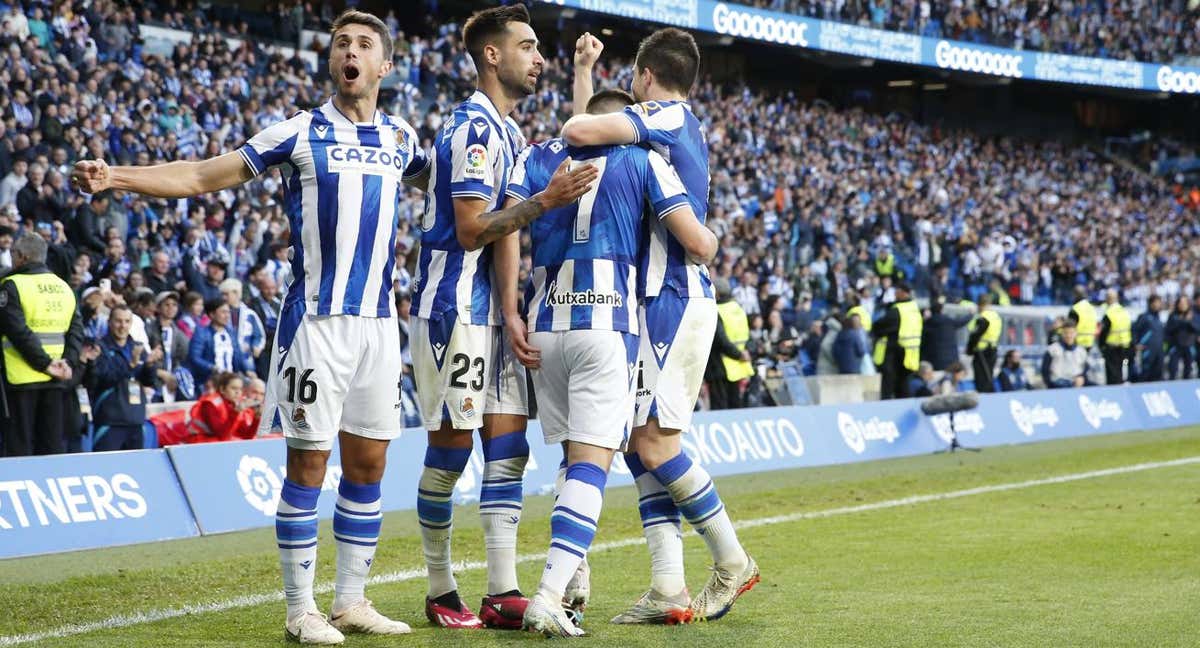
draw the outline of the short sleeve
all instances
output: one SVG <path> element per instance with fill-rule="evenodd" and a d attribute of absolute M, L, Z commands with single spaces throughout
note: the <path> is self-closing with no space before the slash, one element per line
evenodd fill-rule
<path fill-rule="evenodd" d="M 412 156 L 409 163 L 405 169 L 403 175 L 404 178 L 409 178 L 417 176 L 424 172 L 430 166 L 430 159 L 426 151 L 421 147 L 419 138 L 414 131 L 409 126 L 404 129 L 411 143 Z"/>
<path fill-rule="evenodd" d="M 476 117 L 460 125 L 451 136 L 451 168 L 450 188 L 452 197 L 461 198 L 477 198 L 491 200 L 497 182 L 494 169 L 494 161 L 500 153 L 500 146 L 503 135 L 495 132 L 490 123 L 484 118 Z"/>
<path fill-rule="evenodd" d="M 255 176 L 274 166 L 290 162 L 292 153 L 301 132 L 306 129 L 311 117 L 310 113 L 300 112 L 291 118 L 268 127 L 247 141 L 238 151 L 246 164 Z"/>
<path fill-rule="evenodd" d="M 684 186 L 674 169 L 658 153 L 651 151 L 648 157 L 648 171 L 646 175 L 646 194 L 657 218 L 661 220 L 671 213 L 685 207 L 690 207 L 689 199 Z"/>
<path fill-rule="evenodd" d="M 517 158 L 506 191 L 506 196 L 519 200 L 527 200 L 535 193 L 529 173 L 529 166 L 537 147 L 530 146 L 525 148 Z"/>
<path fill-rule="evenodd" d="M 664 104 L 659 102 L 649 101 L 626 107 L 622 114 L 632 123 L 637 135 L 636 143 L 656 143 L 669 146 L 677 143 L 685 123 L 685 106 L 681 103 Z"/>

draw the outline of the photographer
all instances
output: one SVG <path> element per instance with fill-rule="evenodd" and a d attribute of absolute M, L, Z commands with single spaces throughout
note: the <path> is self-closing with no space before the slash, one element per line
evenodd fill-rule
<path fill-rule="evenodd" d="M 85 348 L 84 358 L 96 357 L 89 365 L 85 383 L 88 388 L 94 425 L 93 451 L 140 449 L 143 445 L 142 427 L 146 419 L 145 394 L 142 387 L 154 386 L 158 364 L 162 359 L 162 348 L 147 352 L 145 347 L 132 339 L 129 334 L 134 315 L 126 305 L 116 305 L 109 314 L 109 333 L 99 341 L 98 350 L 92 344 Z"/>

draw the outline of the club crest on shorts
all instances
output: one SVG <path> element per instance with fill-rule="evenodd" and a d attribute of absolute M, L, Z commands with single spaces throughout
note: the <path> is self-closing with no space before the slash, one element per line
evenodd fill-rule
<path fill-rule="evenodd" d="M 473 416 L 475 412 L 475 409 L 472 398 L 468 396 L 462 399 L 460 405 L 460 412 L 467 416 Z"/>
<path fill-rule="evenodd" d="M 306 417 L 306 412 L 303 406 L 297 406 L 292 415 L 292 423 L 299 429 L 307 430 L 309 427 Z"/>

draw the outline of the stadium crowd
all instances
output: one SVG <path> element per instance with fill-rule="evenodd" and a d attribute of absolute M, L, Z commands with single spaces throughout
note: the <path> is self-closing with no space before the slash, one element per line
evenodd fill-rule
<path fill-rule="evenodd" d="M 946 38 L 1014 48 L 1102 58 L 1168 63 L 1181 56 L 1190 57 L 1200 53 L 1200 5 L 1182 0 L 1111 0 L 1055 2 L 1043 0 L 742 0 L 740 4 L 816 18 L 938 38 Z"/>
<path fill-rule="evenodd" d="M 11 270 L 14 241 L 33 233 L 46 242 L 46 265 L 76 291 L 85 341 L 81 362 L 92 364 L 73 381 L 85 389 L 96 429 L 108 425 L 109 440 L 97 447 L 136 447 L 141 440 L 132 429 L 146 402 L 190 401 L 221 393 L 207 408 L 236 432 L 192 430 L 191 439 L 249 435 L 242 411 L 260 409 L 273 332 L 290 276 L 282 184 L 276 171 L 234 190 L 175 202 L 114 192 L 85 196 L 67 186 L 71 164 L 84 157 L 137 165 L 220 155 L 299 108 L 314 106 L 333 90 L 324 72 L 274 53 L 249 38 L 235 51 L 208 29 L 250 30 L 197 10 L 157 13 L 99 0 L 88 5 L 27 3 L 6 9 L 0 32 L 0 254 L 0 266 Z M 708 128 L 713 174 L 709 225 L 721 240 L 721 254 L 711 271 L 750 317 L 752 361 L 767 366 L 805 357 L 814 372 L 822 347 L 847 321 L 845 310 L 861 305 L 868 315 L 892 299 L 897 282 L 911 282 L 919 294 L 971 299 L 990 293 L 1000 304 L 1069 304 L 1074 286 L 1085 285 L 1096 302 L 1107 289 L 1118 289 L 1131 309 L 1144 309 L 1153 293 L 1171 302 L 1195 298 L 1198 229 L 1194 212 L 1174 200 L 1167 186 L 1106 162 L 1083 148 L 945 130 L 896 114 L 880 115 L 705 81 L 694 95 L 692 107 Z M 454 104 L 467 94 L 474 72 L 451 21 L 418 36 L 400 33 L 393 13 L 387 21 L 395 32 L 398 90 L 386 110 L 411 117 L 426 146 Z M 550 53 L 538 91 L 519 108 L 519 122 L 533 143 L 554 136 L 570 113 L 570 58 L 561 48 Z M 401 203 L 395 282 L 403 334 L 421 193 L 409 189 Z M 143 51 L 138 26 L 162 15 L 161 24 L 200 31 L 162 59 Z M 97 400 L 131 379 L 143 384 L 136 412 L 122 406 L 109 423 Z M 601 87 L 628 83 L 628 66 L 614 60 L 598 66 Z M 94 368 L 112 352 L 136 370 L 109 375 Z M 289 29 L 320 25 L 326 10 L 301 9 Z M 1179 361 L 1190 372 L 1197 353 L 1191 348 Z M 68 417 L 71 439 L 83 428 Z M 79 410 L 72 392 L 66 409 Z"/>

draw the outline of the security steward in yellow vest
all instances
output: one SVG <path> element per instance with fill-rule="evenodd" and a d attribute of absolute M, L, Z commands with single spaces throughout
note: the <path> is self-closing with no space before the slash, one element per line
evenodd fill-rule
<path fill-rule="evenodd" d="M 1077 345 L 1089 351 L 1095 342 L 1095 335 L 1097 331 L 1097 316 L 1094 306 L 1088 301 L 1086 287 L 1077 284 L 1074 289 L 1075 302 L 1068 314 L 1068 318 L 1076 324 L 1077 332 Z"/>
<path fill-rule="evenodd" d="M 705 376 L 710 388 L 710 407 L 715 410 L 740 408 L 742 404 L 740 382 L 754 374 L 751 358 L 746 348 L 749 337 L 749 327 L 746 313 L 733 297 L 728 281 L 718 277 L 714 283 L 719 318 Z"/>
<path fill-rule="evenodd" d="M 1106 312 L 1100 324 L 1098 340 L 1105 362 L 1106 384 L 1121 384 L 1126 382 L 1126 369 L 1131 359 L 1132 337 L 1132 325 L 1130 316 L 1119 301 L 1119 296 L 1116 290 L 1109 290 L 1106 295 Z"/>
<path fill-rule="evenodd" d="M 0 341 L 2 345 L 4 394 L 7 406 L 0 421 L 4 456 L 22 456 L 61 453 L 65 451 L 65 427 L 64 414 L 68 409 L 68 399 L 77 398 L 67 384 L 80 369 L 79 358 L 83 336 L 83 328 L 74 293 L 68 284 L 46 267 L 47 244 L 41 237 L 27 233 L 12 246 L 13 271 L 0 280 Z"/>
<path fill-rule="evenodd" d="M 970 325 L 970 333 L 967 345 L 967 352 L 972 355 L 972 363 L 975 387 L 978 392 L 985 393 L 995 392 L 994 373 L 997 360 L 997 349 L 1002 330 L 1002 322 L 1000 316 L 992 309 L 993 299 L 989 293 L 979 296 L 979 312 Z"/>
<path fill-rule="evenodd" d="M 912 298 L 910 285 L 902 282 L 895 286 L 896 301 L 889 306 L 881 317 L 870 328 L 875 341 L 873 360 L 881 376 L 881 399 L 909 397 L 909 378 L 918 369 L 920 360 L 920 343 L 922 335 L 923 321 L 921 310 Z"/>

